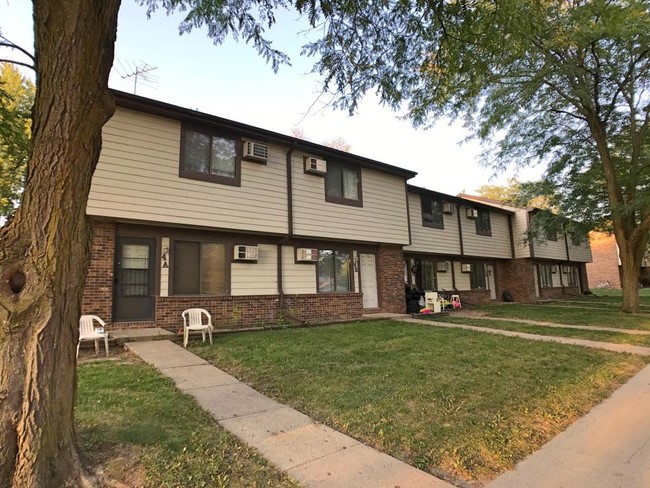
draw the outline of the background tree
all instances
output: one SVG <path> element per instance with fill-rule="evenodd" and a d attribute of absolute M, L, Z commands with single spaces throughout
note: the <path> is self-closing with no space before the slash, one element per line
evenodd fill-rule
<path fill-rule="evenodd" d="M 496 169 L 541 162 L 547 164 L 549 180 L 574 202 L 573 209 L 597 207 L 611 217 L 612 227 L 620 252 L 623 281 L 623 309 L 631 313 L 639 310 L 637 285 L 640 265 L 650 231 L 650 161 L 648 151 L 650 116 L 650 5 L 648 0 L 597 0 L 549 1 L 519 0 L 438 2 L 406 1 L 356 5 L 351 11 L 337 12 L 327 26 L 327 36 L 305 48 L 309 54 L 323 53 L 316 67 L 325 77 L 325 87 L 338 94 L 336 105 L 354 111 L 365 92 L 376 88 L 381 101 L 396 108 L 405 105 L 414 124 L 425 125 L 441 116 L 462 117 L 478 139 L 492 143 L 485 157 Z M 580 218 L 581 211 L 566 217 Z"/>
<path fill-rule="evenodd" d="M 10 64 L 6 63 L 0 63 L 0 218 L 10 216 L 19 202 L 23 187 L 26 164 L 29 156 L 29 143 L 31 136 L 31 110 L 33 103 L 35 91 L 34 84 Z"/>

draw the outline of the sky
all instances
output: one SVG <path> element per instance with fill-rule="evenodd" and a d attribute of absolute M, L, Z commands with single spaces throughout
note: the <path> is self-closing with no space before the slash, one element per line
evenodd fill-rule
<path fill-rule="evenodd" d="M 136 94 L 285 134 L 291 134 L 292 128 L 298 128 L 313 142 L 320 143 L 340 137 L 350 144 L 352 153 L 418 172 L 408 183 L 449 194 L 473 193 L 483 184 L 505 184 L 508 179 L 516 176 L 521 180 L 537 179 L 541 174 L 541 168 L 528 168 L 515 173 L 513 168 L 496 176 L 491 169 L 482 167 L 477 159 L 483 148 L 476 142 L 461 143 L 470 134 L 459 124 L 441 120 L 428 130 L 416 129 L 398 113 L 380 105 L 373 94 L 366 96 L 353 116 L 344 111 L 334 110 L 325 103 L 327 99 L 320 96 L 321 77 L 310 72 L 316 58 L 300 57 L 300 49 L 310 38 L 314 39 L 318 32 L 305 32 L 309 25 L 294 12 L 279 12 L 277 25 L 267 34 L 273 41 L 273 47 L 290 55 L 291 66 L 282 65 L 276 74 L 251 45 L 229 39 L 221 45 L 214 45 L 201 28 L 179 37 L 178 28 L 182 15 L 169 16 L 158 10 L 147 20 L 146 9 L 133 0 L 123 0 L 119 16 L 114 66 L 109 79 L 109 87 L 133 93 L 134 77 L 122 78 L 136 67 L 146 65 L 157 68 L 149 73 L 149 81 L 138 80 Z M 33 29 L 31 3 L 26 0 L 0 0 L 0 33 L 15 43 L 33 51 Z M 5 49 L 0 57 L 10 57 Z"/>

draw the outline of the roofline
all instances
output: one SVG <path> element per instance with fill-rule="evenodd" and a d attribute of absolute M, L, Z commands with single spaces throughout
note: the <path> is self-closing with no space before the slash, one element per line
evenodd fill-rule
<path fill-rule="evenodd" d="M 112 89 L 111 90 L 117 106 L 181 121 L 188 121 L 237 132 L 245 137 L 249 137 L 262 142 L 271 142 L 292 145 L 296 148 L 317 156 L 333 158 L 340 161 L 355 164 L 359 166 L 402 177 L 407 180 L 416 176 L 416 172 L 332 148 L 268 130 L 190 109 Z"/>
<path fill-rule="evenodd" d="M 413 185 L 408 185 L 407 187 L 410 192 L 427 195 L 445 200 L 445 201 L 457 203 L 465 205 L 470 205 L 473 207 L 490 210 L 509 215 L 513 214 L 516 212 L 502 208 L 479 202 L 474 200 L 446 194 Z"/>

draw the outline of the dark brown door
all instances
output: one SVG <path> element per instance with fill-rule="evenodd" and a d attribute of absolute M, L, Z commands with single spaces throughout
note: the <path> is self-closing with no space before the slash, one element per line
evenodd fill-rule
<path fill-rule="evenodd" d="M 115 269 L 114 309 L 114 322 L 153 320 L 154 316 L 154 290 L 155 276 L 154 259 L 156 240 L 147 238 L 117 237 L 117 243 Z"/>

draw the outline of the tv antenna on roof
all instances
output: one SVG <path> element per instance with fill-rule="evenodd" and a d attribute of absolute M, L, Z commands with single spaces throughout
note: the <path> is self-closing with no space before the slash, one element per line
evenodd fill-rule
<path fill-rule="evenodd" d="M 147 63 L 141 60 L 139 64 L 134 63 L 127 61 L 123 63 L 120 59 L 118 62 L 121 68 L 115 67 L 122 79 L 134 79 L 133 93 L 136 94 L 139 80 L 140 84 L 153 89 L 153 84 L 158 83 L 159 79 L 157 76 L 151 74 L 151 72 L 157 69 L 157 67 L 151 66 Z"/>

